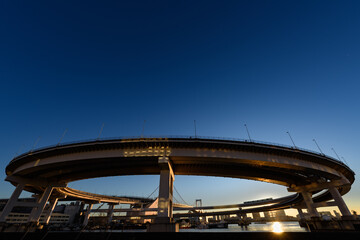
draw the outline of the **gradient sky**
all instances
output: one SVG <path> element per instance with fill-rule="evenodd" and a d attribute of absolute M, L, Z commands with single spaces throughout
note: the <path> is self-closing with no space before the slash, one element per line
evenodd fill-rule
<path fill-rule="evenodd" d="M 144 135 L 194 135 L 194 119 L 197 125 L 197 135 L 236 138 L 248 138 L 243 124 L 248 124 L 251 137 L 256 140 L 292 145 L 286 131 L 290 132 L 298 147 L 319 151 L 311 139 L 315 138 L 325 154 L 336 157 L 331 148 L 343 157 L 356 174 L 360 174 L 359 149 L 360 121 L 360 1 L 350 1 L 154 1 L 19 1 L 5 0 L 0 2 L 0 124 L 0 178 L 5 179 L 5 167 L 15 155 L 35 148 L 58 143 L 63 133 L 67 129 L 63 142 L 97 138 L 103 123 L 102 137 L 140 136 L 145 119 Z M 245 180 L 207 177 L 176 176 L 175 186 L 185 201 L 191 204 L 201 197 L 204 205 L 235 203 L 263 198 L 284 196 L 288 194 L 285 187 Z M 80 181 L 69 185 L 82 190 L 114 195 L 148 196 L 158 186 L 159 176 L 132 176 Z M 360 212 L 360 185 L 357 178 L 351 191 L 344 197 L 350 208 Z M 10 183 L 0 180 L 0 198 L 9 198 L 14 188 Z"/>

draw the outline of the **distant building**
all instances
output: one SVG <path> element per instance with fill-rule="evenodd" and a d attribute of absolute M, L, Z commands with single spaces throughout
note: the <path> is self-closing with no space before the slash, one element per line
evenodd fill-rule
<path fill-rule="evenodd" d="M 72 202 L 69 204 L 65 204 L 57 205 L 54 210 L 52 214 L 50 219 L 49 224 L 71 224 L 78 220 L 80 212 L 83 206 L 78 202 Z M 29 217 L 33 207 L 14 207 L 11 212 L 6 219 L 6 222 L 15 224 L 18 223 L 26 223 Z M 9 199 L 0 199 L 0 215 L 8 200 Z M 27 202 L 35 202 L 35 198 L 23 198 L 18 201 Z M 46 206 L 45 211 L 41 216 L 39 222 L 44 223 L 46 212 Z"/>
<path fill-rule="evenodd" d="M 272 217 L 271 212 L 267 212 L 269 211 L 265 212 L 264 211 L 264 215 L 265 219 L 271 219 Z"/>
<path fill-rule="evenodd" d="M 12 213 L 14 212 L 10 213 L 6 219 L 6 223 L 18 224 L 23 223 L 27 223 L 30 213 Z M 70 216 L 65 214 L 59 213 L 53 213 L 51 216 L 49 223 L 50 224 L 66 224 L 69 222 L 69 218 Z M 45 215 L 46 214 L 42 214 L 39 221 L 40 223 L 44 223 Z"/>
<path fill-rule="evenodd" d="M 254 220 L 258 220 L 262 217 L 260 217 L 260 213 L 259 212 L 255 212 L 251 214 L 253 215 L 252 216 Z"/>
<path fill-rule="evenodd" d="M 69 216 L 69 220 L 68 221 L 70 224 L 75 223 L 77 222 L 80 216 L 80 212 L 83 210 L 84 204 L 79 201 L 75 201 L 77 202 L 72 202 L 69 204 L 65 204 L 57 205 L 54 210 L 53 213 L 58 213 L 64 214 Z"/>
<path fill-rule="evenodd" d="M 282 220 L 286 218 L 287 218 L 287 216 L 285 212 L 286 211 L 282 209 L 280 210 L 275 211 L 275 218 L 278 220 Z"/>

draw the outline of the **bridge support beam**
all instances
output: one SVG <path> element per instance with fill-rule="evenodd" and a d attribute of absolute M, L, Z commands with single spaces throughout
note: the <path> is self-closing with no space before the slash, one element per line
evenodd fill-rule
<path fill-rule="evenodd" d="M 173 189 L 174 175 L 171 163 L 168 157 L 159 157 L 158 162 L 160 169 L 159 197 L 158 198 L 158 214 L 155 220 L 154 224 L 150 225 L 148 229 L 149 232 L 177 232 L 179 228 L 178 229 L 178 224 L 173 223 Z"/>
<path fill-rule="evenodd" d="M 111 224 L 113 216 L 114 206 L 114 204 L 109 204 L 109 206 L 107 214 L 107 224 Z"/>
<path fill-rule="evenodd" d="M 305 217 L 303 212 L 301 208 L 296 209 L 298 210 L 298 215 L 299 213 L 300 220 L 305 220 Z"/>
<path fill-rule="evenodd" d="M 310 192 L 302 191 L 301 193 L 304 199 L 308 212 L 309 213 L 311 217 L 320 217 L 320 216 L 316 208 L 312 199 L 312 193 Z"/>
<path fill-rule="evenodd" d="M 331 225 L 330 226 L 328 221 L 325 221 L 321 219 L 319 214 L 316 209 L 316 204 L 313 203 L 312 198 L 312 193 L 304 191 L 301 193 L 303 197 L 309 213 L 311 217 L 311 220 L 300 221 L 300 226 L 308 227 L 311 231 L 315 231 L 334 230 L 334 229 L 344 231 L 351 231 L 355 230 L 355 226 L 359 226 L 360 221 L 355 219 L 351 214 L 339 192 L 335 186 L 333 186 L 328 188 L 328 189 L 332 196 L 334 200 L 335 205 L 338 207 L 342 214 L 342 220 L 338 220 Z"/>
<path fill-rule="evenodd" d="M 34 179 L 26 178 L 15 176 L 7 176 L 5 180 L 15 184 L 17 183 L 16 187 L 12 195 L 5 206 L 0 216 L 0 223 L 6 222 L 6 219 L 11 212 L 13 208 L 17 206 L 33 207 L 27 222 L 38 223 L 42 213 L 44 209 L 54 187 L 65 187 L 68 185 L 64 183 L 53 182 L 49 182 L 44 179 Z M 22 202 L 18 201 L 19 197 L 24 189 L 25 185 L 31 185 L 44 187 L 45 189 L 40 198 L 35 200 L 37 202 Z"/>
<path fill-rule="evenodd" d="M 170 222 L 172 221 L 173 209 L 173 186 L 174 176 L 171 164 L 168 157 L 160 157 L 158 162 L 161 170 L 160 171 L 159 195 L 158 200 L 158 215 L 156 219 L 156 221 L 161 222 Z"/>
<path fill-rule="evenodd" d="M 30 223 L 28 231 L 31 231 L 36 229 L 39 222 L 41 216 L 51 194 L 54 187 L 52 186 L 47 186 L 41 196 L 37 198 L 35 203 L 31 202 L 19 202 L 18 200 L 20 195 L 24 188 L 27 183 L 20 178 L 16 180 L 20 180 L 13 193 L 9 200 L 4 208 L 0 217 L 0 222 L 4 223 L 7 217 L 12 211 L 13 207 L 18 206 L 32 207 L 32 210 L 29 216 L 27 221 Z M 47 224 L 50 217 L 53 209 L 56 204 L 50 207 L 49 212 L 50 210 L 50 215 L 46 217 L 45 221 Z"/>
<path fill-rule="evenodd" d="M 84 215 L 84 219 L 82 225 L 83 227 L 87 226 L 90 216 L 90 213 L 93 206 L 93 203 L 89 203 L 88 207 Z"/>
<path fill-rule="evenodd" d="M 55 207 L 56 207 L 58 200 L 58 198 L 53 198 L 55 199 L 50 200 L 49 208 L 46 214 L 44 221 L 45 224 L 49 224 L 51 217 L 52 214 Z"/>
<path fill-rule="evenodd" d="M 37 201 L 37 203 L 38 205 L 33 208 L 30 215 L 28 219 L 28 222 L 38 223 L 42 213 L 50 196 L 52 192 L 53 188 L 52 186 L 48 186 L 45 190 L 41 196 Z"/>
<path fill-rule="evenodd" d="M 335 201 L 336 205 L 339 209 L 342 215 L 342 218 L 351 219 L 355 218 L 354 217 L 349 210 L 346 204 L 341 195 L 336 187 L 331 187 L 328 189 L 332 196 Z"/>
<path fill-rule="evenodd" d="M 23 190 L 25 185 L 24 183 L 19 183 L 16 187 L 16 188 L 10 198 L 7 202 L 0 216 L 0 223 L 3 222 L 5 222 L 7 217 L 11 212 L 13 208 L 14 207 L 15 207 L 19 197 Z"/>

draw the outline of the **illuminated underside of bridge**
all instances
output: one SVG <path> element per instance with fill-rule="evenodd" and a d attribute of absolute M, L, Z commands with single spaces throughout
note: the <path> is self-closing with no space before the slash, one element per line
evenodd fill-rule
<path fill-rule="evenodd" d="M 40 196 L 28 221 L 37 221 L 47 202 L 66 197 L 95 202 L 106 202 L 110 204 L 129 203 L 129 199 L 125 199 L 83 192 L 66 187 L 69 182 L 85 179 L 109 176 L 132 175 L 160 175 L 159 196 L 159 204 L 157 218 L 159 223 L 171 221 L 173 214 L 172 196 L 174 175 L 190 175 L 227 177 L 254 180 L 278 184 L 287 187 L 288 191 L 295 193 L 288 196 L 259 204 L 253 204 L 244 209 L 227 211 L 227 213 L 234 213 L 255 212 L 289 208 L 306 209 L 311 216 L 319 216 L 316 208 L 320 206 L 338 206 L 343 216 L 352 216 L 341 196 L 350 191 L 354 178 L 354 172 L 343 163 L 325 155 L 301 149 L 257 142 L 198 138 L 137 138 L 135 139 L 117 139 L 74 143 L 61 145 L 35 150 L 16 157 L 6 167 L 7 180 L 17 187 L 0 217 L 0 222 L 4 220 L 13 207 L 18 204 L 18 198 L 22 190 L 32 192 Z M 238 205 L 231 205 L 227 208 L 240 207 L 245 207 Z"/>

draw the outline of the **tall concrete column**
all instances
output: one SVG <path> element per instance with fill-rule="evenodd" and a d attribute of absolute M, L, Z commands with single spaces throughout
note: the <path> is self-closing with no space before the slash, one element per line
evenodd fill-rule
<path fill-rule="evenodd" d="M 159 157 L 158 162 L 160 169 L 159 197 L 158 198 L 158 214 L 153 224 L 149 225 L 147 231 L 152 232 L 179 232 L 179 224 L 173 222 L 173 187 L 174 175 L 171 163 L 168 157 L 163 157 Z"/>
<path fill-rule="evenodd" d="M 46 214 L 44 221 L 45 224 L 49 224 L 49 222 L 51 218 L 51 216 L 55 207 L 56 207 L 58 200 L 58 198 L 53 198 L 55 199 L 50 200 L 49 208 Z"/>
<path fill-rule="evenodd" d="M 107 222 L 109 225 L 112 221 L 113 216 L 114 204 L 109 204 L 109 206 L 107 214 Z"/>
<path fill-rule="evenodd" d="M 8 201 L 5 206 L 0 216 L 0 222 L 4 222 L 6 221 L 6 217 L 10 214 L 13 208 L 16 204 L 21 193 L 22 192 L 25 185 L 24 183 L 19 183 L 16 187 L 16 188 Z"/>
<path fill-rule="evenodd" d="M 304 191 L 302 192 L 301 193 L 303 197 L 308 210 L 308 214 L 309 213 L 311 217 L 320 217 L 320 216 L 316 208 L 315 206 L 314 208 L 314 204 L 312 198 L 312 193 Z"/>
<path fill-rule="evenodd" d="M 48 186 L 43 193 L 37 202 L 38 206 L 34 207 L 28 219 L 28 222 L 39 222 L 39 220 L 48 200 L 49 199 L 52 192 L 53 188 L 52 186 Z"/>
<path fill-rule="evenodd" d="M 90 217 L 90 213 L 93 206 L 93 205 L 91 202 L 88 206 L 86 213 L 85 211 L 84 220 L 82 226 L 85 227 L 88 223 Z"/>
<path fill-rule="evenodd" d="M 160 223 L 170 223 L 172 219 L 173 213 L 173 186 L 174 176 L 172 168 L 170 161 L 168 157 L 159 157 L 158 161 L 160 168 L 160 181 L 159 186 L 158 209 L 158 215 L 155 221 Z"/>
<path fill-rule="evenodd" d="M 328 189 L 332 196 L 342 215 L 342 216 L 349 217 L 353 217 L 341 195 L 336 187 L 331 187 Z"/>

